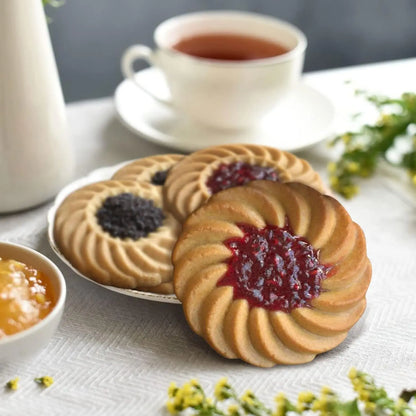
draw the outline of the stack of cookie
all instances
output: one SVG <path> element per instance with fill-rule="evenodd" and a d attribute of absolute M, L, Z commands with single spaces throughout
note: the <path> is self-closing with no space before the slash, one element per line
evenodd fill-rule
<path fill-rule="evenodd" d="M 181 302 L 190 327 L 201 336 L 219 353 L 228 358 L 239 358 L 256 366 L 269 367 L 279 363 L 293 364 L 308 362 L 318 354 L 333 348 L 345 339 L 349 330 L 365 310 L 365 294 L 371 278 L 371 266 L 366 254 L 365 238 L 359 226 L 355 224 L 340 203 L 325 194 L 325 187 L 320 177 L 307 162 L 289 153 L 258 145 L 225 145 L 205 149 L 189 155 L 161 155 L 135 160 L 117 171 L 110 180 L 85 186 L 69 195 L 58 208 L 55 219 L 54 236 L 60 251 L 80 272 L 102 284 L 161 293 L 175 293 Z"/>

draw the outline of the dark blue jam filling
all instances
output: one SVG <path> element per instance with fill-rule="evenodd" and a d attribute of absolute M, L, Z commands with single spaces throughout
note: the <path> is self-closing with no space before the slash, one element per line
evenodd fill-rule
<path fill-rule="evenodd" d="M 161 209 L 155 206 L 153 201 L 136 196 L 130 193 L 123 193 L 118 195 L 106 198 L 102 205 L 96 213 L 97 220 L 102 229 L 115 238 L 125 239 L 129 238 L 135 240 L 145 237 L 150 233 L 157 230 L 162 224 L 165 217 Z"/>
<path fill-rule="evenodd" d="M 155 185 L 161 186 L 164 185 L 168 174 L 169 170 L 162 170 L 164 171 L 159 171 L 155 173 L 151 179 L 151 183 Z"/>

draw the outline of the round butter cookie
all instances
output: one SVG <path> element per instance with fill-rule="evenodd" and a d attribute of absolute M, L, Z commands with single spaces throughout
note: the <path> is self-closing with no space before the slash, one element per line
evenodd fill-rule
<path fill-rule="evenodd" d="M 124 180 L 107 180 L 84 186 L 70 194 L 57 209 L 54 224 L 54 238 L 61 252 L 76 269 L 86 276 L 102 284 L 126 288 L 144 290 L 159 293 L 173 293 L 171 252 L 180 230 L 180 225 L 172 215 L 164 209 L 161 189 L 148 183 Z"/>
<path fill-rule="evenodd" d="M 184 158 L 184 156 L 179 154 L 164 154 L 160 155 L 156 155 L 138 159 L 127 164 L 115 172 L 111 179 L 120 180 L 131 180 L 150 183 L 156 186 L 163 186 L 169 171 L 175 164 Z"/>
<path fill-rule="evenodd" d="M 243 185 L 254 180 L 267 180 L 283 182 L 295 181 L 307 184 L 321 192 L 325 193 L 325 187 L 320 177 L 305 160 L 301 159 L 290 153 L 266 146 L 245 144 L 231 144 L 227 145 L 210 147 L 193 153 L 182 160 L 169 171 L 164 188 L 164 194 L 168 209 L 172 212 L 179 221 L 183 222 L 187 217 L 191 213 L 208 199 L 211 195 L 228 188 Z"/>
<path fill-rule="evenodd" d="M 337 200 L 301 183 L 283 183 L 267 181 L 256 181 L 244 186 L 231 188 L 217 193 L 187 219 L 173 251 L 175 294 L 182 303 L 186 318 L 192 330 L 201 336 L 220 354 L 227 358 L 238 358 L 256 366 L 269 367 L 279 364 L 297 364 L 309 362 L 318 354 L 333 349 L 345 339 L 349 330 L 359 319 L 366 307 L 365 295 L 371 279 L 371 265 L 366 253 L 366 244 L 363 232 Z"/>

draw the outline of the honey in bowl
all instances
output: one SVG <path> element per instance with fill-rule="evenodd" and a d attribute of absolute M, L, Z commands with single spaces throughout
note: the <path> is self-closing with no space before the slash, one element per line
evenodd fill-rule
<path fill-rule="evenodd" d="M 12 259 L 6 259 L 0 258 L 0 339 L 19 332 L 36 324 L 49 314 L 55 305 L 56 301 L 49 278 L 44 273 L 21 262 L 16 261 Z"/>

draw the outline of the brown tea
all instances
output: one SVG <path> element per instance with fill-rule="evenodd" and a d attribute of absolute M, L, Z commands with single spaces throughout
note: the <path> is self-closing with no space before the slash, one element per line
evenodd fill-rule
<path fill-rule="evenodd" d="M 245 35 L 224 33 L 210 33 L 208 34 L 200 34 L 190 37 L 181 39 L 180 41 L 173 45 L 173 49 L 189 55 L 201 58 L 218 60 L 237 61 L 253 60 L 274 57 L 288 52 L 288 49 L 277 43 L 264 39 Z"/>

